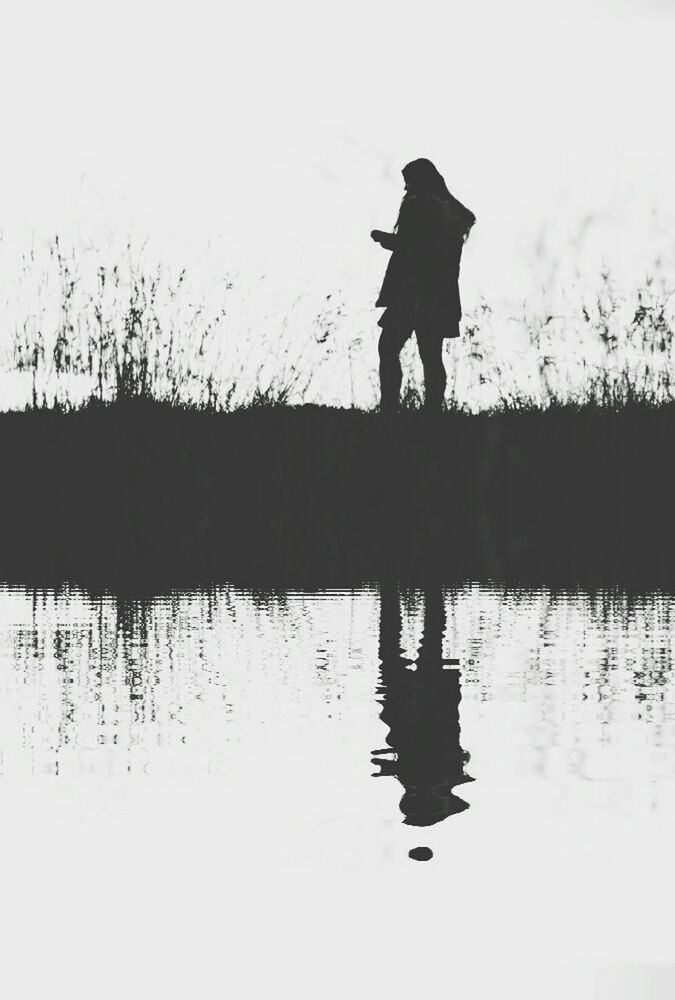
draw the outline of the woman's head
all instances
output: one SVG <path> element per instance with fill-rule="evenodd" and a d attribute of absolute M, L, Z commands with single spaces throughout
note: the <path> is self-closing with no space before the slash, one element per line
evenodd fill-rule
<path fill-rule="evenodd" d="M 432 162 L 425 158 L 419 158 L 407 164 L 402 171 L 406 189 L 396 225 L 397 231 L 401 216 L 401 212 L 406 204 L 412 199 L 429 197 L 442 204 L 443 217 L 447 226 L 458 235 L 465 239 L 476 220 L 474 214 L 463 205 L 450 193 L 442 176 Z"/>
<path fill-rule="evenodd" d="M 450 194 L 442 176 L 431 161 L 425 158 L 419 158 L 409 163 L 403 168 L 402 172 L 407 192 L 416 195 L 431 195 L 442 200 L 448 199 Z"/>

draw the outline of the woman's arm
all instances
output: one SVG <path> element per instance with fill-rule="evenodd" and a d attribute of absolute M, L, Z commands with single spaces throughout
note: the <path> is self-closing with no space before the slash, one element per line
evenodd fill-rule
<path fill-rule="evenodd" d="M 377 230 L 373 230 L 370 235 L 372 239 L 384 248 L 391 251 L 395 249 L 397 241 L 397 236 L 398 235 Z"/>

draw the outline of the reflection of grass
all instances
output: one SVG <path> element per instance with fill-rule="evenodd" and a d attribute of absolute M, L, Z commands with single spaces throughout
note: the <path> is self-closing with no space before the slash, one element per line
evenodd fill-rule
<path fill-rule="evenodd" d="M 675 403 L 656 408 L 634 405 L 613 413 L 597 406 L 483 414 L 403 412 L 393 420 L 373 413 L 308 406 L 252 407 L 228 413 L 203 412 L 140 399 L 128 399 L 75 412 L 44 411 L 0 414 L 0 443 L 4 485 L 0 497 L 0 578 L 45 581 L 73 578 L 111 586 L 116 583 L 161 586 L 211 578 L 326 585 L 395 575 L 415 581 L 437 574 L 450 580 L 465 577 L 639 582 L 675 586 L 675 475 L 669 457 L 675 435 Z"/>

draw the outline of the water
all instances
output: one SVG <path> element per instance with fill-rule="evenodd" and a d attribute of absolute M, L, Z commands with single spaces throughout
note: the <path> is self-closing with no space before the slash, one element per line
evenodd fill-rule
<path fill-rule="evenodd" d="M 225 587 L 132 600 L 67 588 L 57 591 L 2 588 L 0 595 L 0 786 L 4 836 L 0 876 L 5 887 L 8 947 L 27 997 L 46 986 L 59 968 L 84 995 L 105 962 L 104 995 L 118 995 L 126 980 L 111 956 L 122 937 L 140 991 L 214 996 L 233 983 L 239 996 L 263 996 L 289 975 L 299 996 L 386 993 L 400 997 L 438 983 L 439 962 L 460 996 L 616 996 L 617 967 L 628 962 L 633 976 L 669 976 L 669 902 L 675 886 L 671 857 L 675 818 L 675 695 L 672 677 L 675 600 L 671 596 L 519 590 L 469 584 L 458 588 L 400 592 L 391 586 L 313 593 L 252 593 Z M 74 946 L 79 957 L 75 967 L 63 965 Z M 31 960 L 35 943 L 45 961 Z"/>

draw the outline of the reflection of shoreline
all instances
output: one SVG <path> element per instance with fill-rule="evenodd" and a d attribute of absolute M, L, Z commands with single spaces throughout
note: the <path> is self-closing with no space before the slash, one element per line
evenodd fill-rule
<path fill-rule="evenodd" d="M 445 611 L 441 586 L 424 590 L 424 630 L 416 661 L 412 662 L 403 657 L 401 647 L 401 610 L 398 586 L 385 583 L 381 589 L 379 654 L 381 663 L 378 699 L 382 707 L 381 718 L 389 728 L 387 739 L 388 749 L 373 751 L 373 761 L 379 769 L 375 776 L 396 776 L 405 789 L 400 805 L 406 825 L 429 826 L 469 808 L 468 804 L 453 793 L 454 786 L 475 780 L 463 772 L 469 756 L 460 745 L 459 703 L 461 699 L 460 674 L 454 661 L 442 660 L 442 643 L 445 626 Z"/>

